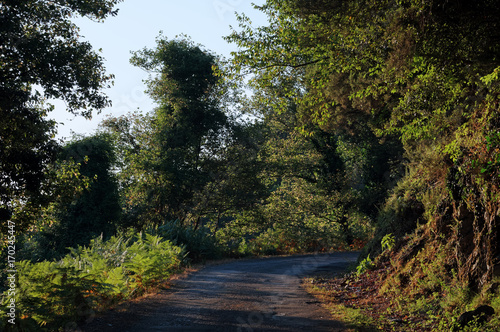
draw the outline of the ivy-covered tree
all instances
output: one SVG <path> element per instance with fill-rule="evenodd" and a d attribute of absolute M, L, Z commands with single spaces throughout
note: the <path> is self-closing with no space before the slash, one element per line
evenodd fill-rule
<path fill-rule="evenodd" d="M 205 165 L 215 152 L 207 142 L 219 139 L 227 123 L 227 118 L 218 99 L 218 77 L 214 75 L 213 67 L 217 65 L 216 57 L 187 39 L 169 40 L 160 36 L 157 40 L 157 46 L 155 50 L 145 49 L 135 53 L 131 60 L 133 64 L 150 72 L 152 76 L 148 81 L 148 93 L 158 105 L 152 123 L 152 145 L 148 147 L 151 153 L 143 165 L 145 171 L 149 173 L 147 201 L 156 215 L 151 217 L 162 219 L 166 218 L 184 220 L 188 215 L 192 198 L 195 193 L 203 188 L 209 179 Z"/>
<path fill-rule="evenodd" d="M 236 209 L 251 205 L 263 191 L 257 176 L 259 170 L 253 126 L 236 119 L 234 104 L 234 87 L 217 75 L 216 70 L 221 61 L 217 57 L 184 37 L 172 40 L 159 36 L 156 49 L 146 49 L 134 53 L 131 62 L 152 74 L 147 81 L 149 94 L 158 105 L 156 109 L 148 115 L 132 114 L 118 118 L 110 118 L 102 123 L 103 130 L 113 134 L 123 162 L 120 172 L 127 213 L 125 218 L 128 225 L 138 227 L 177 219 L 198 228 L 201 224 L 202 218 L 215 220 L 215 225 L 224 216 Z"/>

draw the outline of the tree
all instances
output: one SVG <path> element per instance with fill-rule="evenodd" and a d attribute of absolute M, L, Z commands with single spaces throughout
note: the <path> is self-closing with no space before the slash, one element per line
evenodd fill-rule
<path fill-rule="evenodd" d="M 43 204 L 45 200 L 40 193 L 40 187 L 45 176 L 45 167 L 54 161 L 59 147 L 57 143 L 53 138 L 55 130 L 55 124 L 45 118 L 45 110 L 35 107 L 31 108 L 22 103 L 29 99 L 23 91 L 16 98 L 15 94 L 0 94 L 0 111 L 2 120 L 0 124 L 0 209 L 1 213 L 0 220 L 4 221 L 11 218 L 13 206 L 13 201 L 18 200 L 22 201 L 33 200 L 33 204 Z M 18 230 L 26 229 L 30 222 L 29 220 L 17 220 Z M 24 101 L 13 100 L 18 98 Z"/>
<path fill-rule="evenodd" d="M 146 225 L 150 224 L 152 217 L 154 220 L 156 212 L 152 206 L 148 196 L 152 185 L 156 180 L 150 168 L 151 162 L 157 157 L 156 146 L 154 141 L 153 114 L 147 114 L 144 115 L 139 112 L 135 112 L 118 117 L 107 117 L 100 125 L 100 132 L 110 135 L 112 139 L 114 148 L 117 155 L 117 174 L 122 201 L 123 215 L 123 227 L 135 227 L 139 229 Z"/>
<path fill-rule="evenodd" d="M 81 189 L 74 190 L 78 185 L 73 181 L 68 184 L 72 186 L 66 189 L 68 182 L 61 181 L 58 190 L 59 196 L 44 213 L 45 222 L 40 223 L 33 237 L 26 247 L 30 248 L 28 254 L 32 260 L 58 258 L 67 253 L 66 248 L 88 245 L 92 239 L 101 236 L 105 239 L 110 238 L 121 225 L 121 203 L 117 179 L 114 171 L 116 160 L 116 156 L 112 142 L 109 136 L 105 134 L 98 134 L 88 137 L 76 137 L 62 148 L 57 161 L 58 165 L 76 165 L 72 172 L 76 173 L 79 181 L 83 185 Z M 64 176 L 64 172 L 59 177 Z"/>
<path fill-rule="evenodd" d="M 498 176 L 494 165 L 498 165 L 498 119 L 499 41 L 498 2 L 487 0 L 474 2 L 437 0 L 427 1 L 340 1 L 270 0 L 258 8 L 269 15 L 270 25 L 252 29 L 249 18 L 239 15 L 241 31 L 235 31 L 227 39 L 241 47 L 233 56 L 235 74 L 250 72 L 254 74 L 251 82 L 258 90 L 275 92 L 266 98 L 280 112 L 290 99 L 298 105 L 299 128 L 309 134 L 313 123 L 326 132 L 344 136 L 351 147 L 353 143 L 368 163 L 355 163 L 371 167 L 381 163 L 396 169 L 404 165 L 407 169 L 381 210 L 377 244 L 386 231 L 402 236 L 412 231 L 419 222 L 425 224 L 425 234 L 413 234 L 422 246 L 445 248 L 455 254 L 445 258 L 450 262 L 450 270 L 457 269 L 459 281 L 476 291 L 491 280 L 495 258 L 500 252 L 498 245 Z M 283 91 L 269 88 L 291 80 L 299 76 L 298 85 Z M 393 172 L 381 187 L 390 188 L 398 179 Z M 362 172 L 371 176 L 382 173 L 374 168 Z M 417 261 L 427 261 L 426 250 L 422 250 Z"/>
<path fill-rule="evenodd" d="M 262 180 L 262 173 L 265 168 L 265 164 L 259 154 L 262 142 L 262 125 L 258 124 L 232 122 L 228 138 L 218 150 L 217 156 L 209 161 L 208 170 L 210 179 L 201 191 L 196 194 L 193 199 L 195 203 L 192 214 L 198 217 L 195 228 L 200 224 L 200 218 L 213 219 L 214 234 L 221 226 L 221 219 L 225 218 L 232 220 L 235 216 L 243 211 L 254 209 L 261 201 L 269 195 L 269 191 Z"/>
<path fill-rule="evenodd" d="M 282 166 L 294 171 L 290 175 L 298 177 L 301 181 L 294 181 L 294 187 L 304 180 L 315 185 L 313 192 L 323 196 L 325 203 L 342 205 L 343 213 L 337 213 L 335 221 L 342 225 L 349 242 L 349 215 L 361 214 L 375 220 L 378 209 L 376 205 L 381 205 L 400 174 L 398 165 L 402 160 L 402 146 L 397 135 L 391 135 L 383 131 L 390 115 L 389 108 L 397 103 L 397 93 L 384 86 L 385 90 L 377 88 L 386 80 L 382 68 L 389 57 L 389 41 L 382 38 L 393 33 L 381 28 L 388 22 L 388 18 L 377 15 L 391 9 L 390 1 L 299 1 L 295 0 L 277 1 L 270 0 L 264 5 L 255 7 L 268 15 L 270 24 L 254 29 L 249 18 L 239 14 L 240 30 L 235 30 L 226 40 L 236 44 L 239 48 L 230 62 L 234 76 L 249 75 L 249 83 L 255 90 L 254 98 L 262 111 L 263 118 L 282 124 L 288 122 L 284 131 L 273 138 L 274 142 L 286 142 L 283 137 L 291 137 L 309 147 L 294 155 L 303 157 L 312 153 L 317 155 L 317 162 L 311 164 L 311 159 L 304 158 L 299 162 L 291 158 L 273 158 L 281 161 Z M 275 150 L 270 155 L 281 152 Z"/>
<path fill-rule="evenodd" d="M 186 38 L 169 40 L 160 35 L 155 49 L 145 49 L 134 54 L 130 62 L 152 74 L 147 82 L 149 94 L 158 105 L 151 117 L 145 117 L 139 126 L 149 133 L 146 137 L 135 136 L 140 141 L 135 151 L 129 150 L 128 159 L 132 162 L 128 171 L 135 176 L 128 189 L 129 203 L 140 210 L 141 220 L 148 219 L 150 223 L 158 223 L 169 220 L 193 218 L 193 196 L 204 188 L 211 178 L 210 168 L 221 156 L 220 152 L 229 142 L 230 125 L 226 112 L 225 100 L 227 93 L 220 78 L 215 75 L 214 69 L 218 64 L 218 58 Z M 106 126 L 116 133 L 116 129 L 127 124 L 116 119 L 107 122 Z M 130 139 L 134 134 L 126 136 L 121 135 L 121 139 Z M 122 140 L 122 144 L 129 144 Z"/>
<path fill-rule="evenodd" d="M 0 81 L 0 115 L 2 122 L 0 129 L 0 202 L 6 218 L 10 213 L 12 199 L 22 197 L 23 201 L 36 198 L 41 191 L 40 186 L 43 181 L 43 169 L 54 157 L 57 151 L 54 139 L 55 123 L 44 118 L 53 107 L 42 104 L 44 99 L 53 98 L 64 100 L 69 112 L 90 117 L 93 111 L 102 109 L 111 103 L 101 90 L 110 84 L 111 76 L 105 74 L 102 57 L 93 51 L 90 44 L 79 40 L 78 28 L 70 21 L 71 17 L 76 14 L 96 20 L 102 20 L 117 13 L 113 8 L 120 0 L 81 1 L 77 2 L 65 0 L 49 1 L 21 0 L 1 0 L 0 5 Z M 19 224 L 19 230 L 25 227 Z"/>
<path fill-rule="evenodd" d="M 237 45 L 241 51 L 234 52 L 232 64 L 236 75 L 254 73 L 249 83 L 258 89 L 267 89 L 272 85 L 283 85 L 285 90 L 276 90 L 267 100 L 279 110 L 287 106 L 288 100 L 293 100 L 298 106 L 299 125 L 310 123 L 318 125 L 325 130 L 345 130 L 349 132 L 355 132 L 357 126 L 370 122 L 375 124 L 382 110 L 375 107 L 374 100 L 369 96 L 361 98 L 358 94 L 378 78 L 376 69 L 386 57 L 387 42 L 380 41 L 379 26 L 385 24 L 384 19 L 378 17 L 375 21 L 368 18 L 373 14 L 383 10 L 385 6 L 390 7 L 386 2 L 362 1 L 331 2 L 327 1 L 312 2 L 291 0 L 280 1 L 269 0 L 265 5 L 255 7 L 268 15 L 270 22 L 268 26 L 253 28 L 250 19 L 243 15 L 238 16 L 241 31 L 235 31 L 225 39 Z"/>

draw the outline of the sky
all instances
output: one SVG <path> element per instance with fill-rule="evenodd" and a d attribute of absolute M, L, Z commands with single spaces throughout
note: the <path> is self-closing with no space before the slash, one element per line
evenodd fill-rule
<path fill-rule="evenodd" d="M 101 55 L 105 58 L 107 73 L 115 75 L 114 86 L 104 91 L 112 101 L 113 106 L 102 111 L 100 115 L 94 114 L 92 120 L 87 120 L 80 116 L 76 117 L 65 111 L 64 102 L 53 101 L 56 110 L 49 116 L 58 122 L 58 138 L 70 138 L 73 132 L 79 134 L 91 134 L 106 115 L 119 116 L 138 109 L 146 113 L 154 108 L 150 98 L 144 93 L 145 87 L 142 81 L 149 76 L 146 72 L 129 64 L 132 51 L 155 47 L 155 40 L 161 30 L 167 38 L 172 39 L 181 34 L 189 35 L 194 42 L 217 54 L 228 57 L 237 48 L 223 40 L 223 36 L 229 35 L 231 31 L 230 26 L 238 28 L 235 12 L 244 13 L 251 18 L 254 27 L 267 23 L 265 15 L 253 8 L 251 3 L 263 4 L 265 0 L 125 0 L 117 6 L 119 12 L 116 17 L 110 17 L 102 24 L 83 18 L 73 20 L 80 28 L 80 33 L 86 41 L 90 42 L 95 50 L 102 49 Z"/>

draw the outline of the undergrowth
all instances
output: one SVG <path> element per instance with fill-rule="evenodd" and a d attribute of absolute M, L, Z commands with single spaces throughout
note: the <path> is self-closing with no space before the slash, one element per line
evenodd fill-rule
<path fill-rule="evenodd" d="M 350 331 L 485 331 L 489 332 L 498 331 L 500 326 L 500 277 L 493 278 L 488 285 L 479 291 L 473 289 L 465 282 L 458 277 L 452 242 L 437 238 L 424 246 L 421 242 L 431 237 L 425 232 L 426 227 L 420 225 L 415 232 L 389 247 L 387 243 L 392 236 L 385 237 L 382 245 L 385 250 L 373 260 L 363 259 L 348 273 L 343 276 L 325 276 L 305 279 L 306 289 L 320 300 L 332 314 L 333 318 L 343 322 Z M 459 325 L 459 317 L 464 313 L 485 305 L 491 306 L 496 314 L 489 318 L 484 322 L 480 322 L 476 319 L 464 326 Z"/>
<path fill-rule="evenodd" d="M 0 321 L 0 331 L 63 331 L 74 330 L 94 319 L 95 315 L 126 301 L 163 287 L 170 276 L 190 264 L 231 256 L 238 257 L 253 255 L 291 253 L 300 252 L 296 244 L 277 241 L 279 234 L 266 232 L 254 237 L 241 237 L 232 245 L 213 235 L 209 229 L 202 227 L 195 229 L 178 222 L 169 222 L 159 226 L 150 228 L 140 232 L 130 229 L 122 232 L 106 241 L 102 236 L 95 239 L 87 246 L 68 248 L 69 253 L 58 261 L 37 261 L 23 260 L 16 263 L 18 279 L 16 285 L 16 325 L 11 326 L 5 319 Z M 1 314 L 5 316 L 9 298 L 5 289 L 1 301 L 2 310 Z"/>
<path fill-rule="evenodd" d="M 156 234 L 141 232 L 140 234 L 128 236 L 116 236 L 107 241 L 97 238 L 87 247 L 78 247 L 59 261 L 46 261 L 34 263 L 27 261 L 17 262 L 16 312 L 20 314 L 15 325 L 8 324 L 5 319 L 0 322 L 2 331 L 58 331 L 75 329 L 81 324 L 93 318 L 97 312 L 107 309 L 121 301 L 133 298 L 160 286 L 169 276 L 178 271 L 186 262 L 186 249 L 182 246 L 178 246 Z M 6 314 L 7 297 L 4 292 L 2 299 L 2 317 Z"/>

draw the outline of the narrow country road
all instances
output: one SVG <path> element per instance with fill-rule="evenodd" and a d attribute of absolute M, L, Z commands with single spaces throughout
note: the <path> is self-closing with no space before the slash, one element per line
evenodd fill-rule
<path fill-rule="evenodd" d="M 334 272 L 342 272 L 349 264 L 357 259 L 359 253 L 347 252 L 337 253 L 267 258 L 235 261 L 219 265 L 208 266 L 190 275 L 185 279 L 176 281 L 173 287 L 158 294 L 131 304 L 124 310 L 94 319 L 80 331 L 87 332 L 102 331 L 137 332 L 160 331 L 240 331 L 244 332 L 269 331 L 341 331 L 342 327 L 339 322 L 331 320 L 327 311 L 319 305 L 317 301 L 305 292 L 300 283 L 300 277 L 319 271 L 328 270 Z"/>

